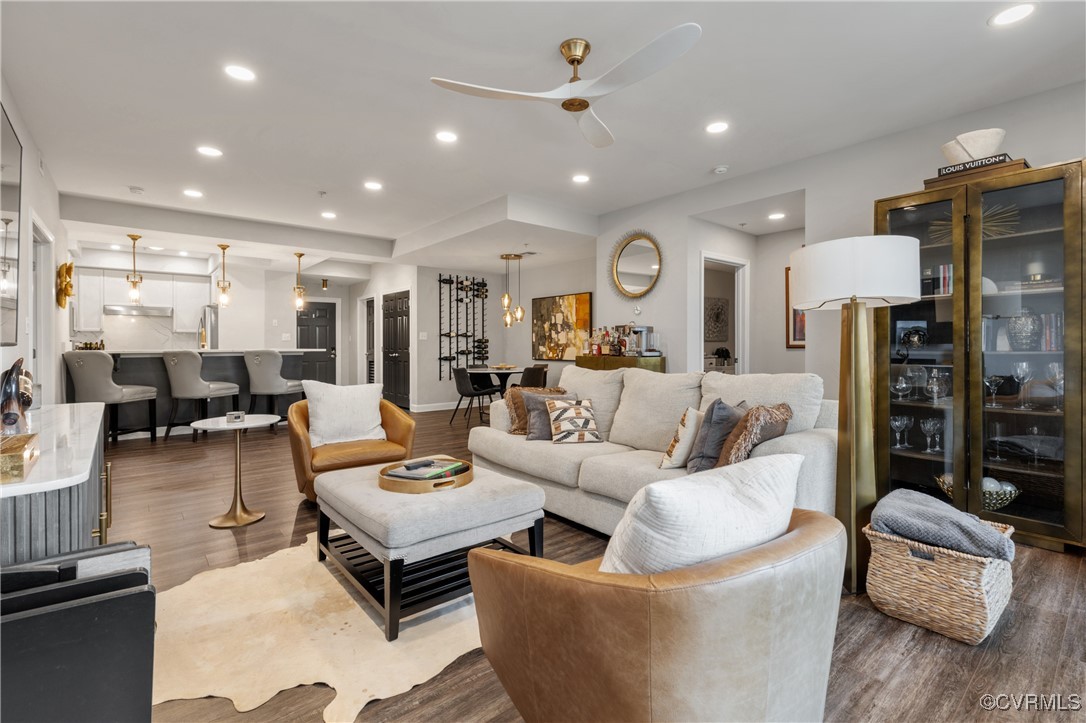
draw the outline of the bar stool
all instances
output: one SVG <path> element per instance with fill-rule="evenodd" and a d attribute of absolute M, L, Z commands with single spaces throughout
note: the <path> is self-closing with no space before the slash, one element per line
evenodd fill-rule
<path fill-rule="evenodd" d="M 172 350 L 163 353 L 163 359 L 170 382 L 171 392 L 171 407 L 170 416 L 163 440 L 168 440 L 172 427 L 182 425 L 175 423 L 179 400 L 193 400 L 195 420 L 209 417 L 209 399 L 233 396 L 233 409 L 238 409 L 240 405 L 239 384 L 221 381 L 206 381 L 201 377 L 202 358 L 197 352 L 190 350 Z M 192 433 L 192 441 L 196 442 L 198 431 L 194 429 Z"/>
<path fill-rule="evenodd" d="M 278 414 L 278 396 L 304 393 L 301 380 L 286 379 L 281 376 L 283 358 L 280 352 L 273 350 L 244 351 L 244 358 L 249 377 L 250 397 L 249 413 L 255 413 L 258 395 L 271 398 L 269 413 Z M 280 414 L 280 421 L 284 418 Z M 276 425 L 272 425 L 273 431 Z"/>
<path fill-rule="evenodd" d="M 117 385 L 112 378 L 114 358 L 105 351 L 69 351 L 62 354 L 74 384 L 77 402 L 100 402 L 106 404 L 108 415 L 107 433 L 113 443 L 117 443 L 119 434 L 118 405 L 145 400 L 148 405 L 148 427 L 129 431 L 149 431 L 152 444 L 157 440 L 156 402 L 158 391 L 154 386 L 132 385 Z"/>

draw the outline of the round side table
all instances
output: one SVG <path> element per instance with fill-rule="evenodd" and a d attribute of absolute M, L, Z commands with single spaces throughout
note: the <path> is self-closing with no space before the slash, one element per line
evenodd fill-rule
<path fill-rule="evenodd" d="M 230 528 L 244 526 L 257 522 L 265 517 L 265 512 L 251 511 L 246 507 L 242 498 L 241 473 L 241 430 L 277 424 L 280 419 L 279 415 L 255 414 L 248 414 L 242 422 L 228 423 L 225 416 L 194 421 L 189 425 L 194 429 L 205 431 L 218 431 L 233 430 L 235 434 L 235 454 L 234 495 L 232 504 L 228 512 L 211 520 L 208 525 L 213 528 Z"/>

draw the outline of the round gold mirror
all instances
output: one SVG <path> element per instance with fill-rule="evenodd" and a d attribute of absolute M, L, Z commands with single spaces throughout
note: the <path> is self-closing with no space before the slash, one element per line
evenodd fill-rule
<path fill-rule="evenodd" d="M 626 297 L 637 298 L 644 296 L 653 288 L 659 277 L 661 268 L 661 253 L 657 242 L 649 233 L 638 231 L 625 236 L 616 245 L 612 260 L 612 280 L 617 291 Z"/>

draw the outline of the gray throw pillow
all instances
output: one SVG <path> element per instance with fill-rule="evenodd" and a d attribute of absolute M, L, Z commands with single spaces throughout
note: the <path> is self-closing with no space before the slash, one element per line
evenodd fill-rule
<path fill-rule="evenodd" d="M 552 431 L 550 414 L 546 403 L 547 399 L 570 400 L 575 400 L 577 396 L 560 394 L 538 394 L 524 392 L 522 396 L 527 416 L 527 427 L 526 440 L 552 440 Z"/>
<path fill-rule="evenodd" d="M 745 401 L 735 406 L 730 405 L 717 398 L 708 406 L 697 435 L 687 465 L 687 471 L 692 474 L 714 468 L 719 460 L 726 439 L 743 417 L 745 413 Z"/>

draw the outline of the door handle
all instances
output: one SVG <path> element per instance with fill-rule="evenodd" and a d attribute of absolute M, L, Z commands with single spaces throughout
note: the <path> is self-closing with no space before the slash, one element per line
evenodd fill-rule
<path fill-rule="evenodd" d="M 330 351 L 330 357 L 334 359 L 336 358 L 336 348 L 332 347 Z"/>

